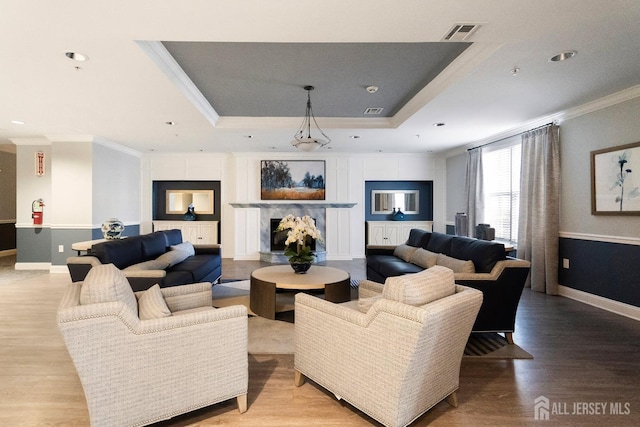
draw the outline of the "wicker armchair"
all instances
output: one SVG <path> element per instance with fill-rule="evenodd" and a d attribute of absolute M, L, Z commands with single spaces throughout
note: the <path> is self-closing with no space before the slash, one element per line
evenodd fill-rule
<path fill-rule="evenodd" d="M 454 284 L 452 271 L 443 267 L 434 267 L 419 273 L 389 278 L 381 295 L 377 283 L 360 281 L 360 300 L 341 304 L 334 304 L 307 294 L 297 294 L 295 304 L 295 385 L 302 386 L 305 376 L 386 426 L 406 426 L 443 399 L 456 406 L 460 366 L 465 346 L 483 299 L 481 291 Z"/>
<path fill-rule="evenodd" d="M 81 381 L 85 394 L 92 426 L 136 426 L 149 424 L 236 397 L 240 412 L 246 411 L 248 382 L 247 327 L 247 312 L 244 305 L 218 309 L 211 307 L 211 283 L 206 282 L 160 289 L 155 289 L 160 296 L 156 303 L 166 304 L 161 318 L 148 318 L 155 305 L 142 307 L 143 291 L 135 295 L 123 273 L 111 264 L 93 267 L 84 281 L 70 284 L 58 309 L 58 325 Z"/>

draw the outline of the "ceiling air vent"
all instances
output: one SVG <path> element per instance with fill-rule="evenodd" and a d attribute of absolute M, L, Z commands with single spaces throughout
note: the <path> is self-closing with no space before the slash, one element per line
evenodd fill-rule
<path fill-rule="evenodd" d="M 481 25 L 475 24 L 454 24 L 452 28 L 447 32 L 443 40 L 448 41 L 454 41 L 459 42 L 468 40 L 477 30 Z"/>
<path fill-rule="evenodd" d="M 381 114 L 384 108 L 380 107 L 375 107 L 377 108 L 371 107 L 367 108 L 366 108 L 364 112 L 365 115 L 376 115 Z"/>

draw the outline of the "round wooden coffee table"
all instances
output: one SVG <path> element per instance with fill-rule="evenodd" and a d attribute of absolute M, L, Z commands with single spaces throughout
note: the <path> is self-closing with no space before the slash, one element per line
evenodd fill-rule
<path fill-rule="evenodd" d="M 258 269 L 253 271 L 250 278 L 250 308 L 257 315 L 270 319 L 275 319 L 276 305 L 276 289 L 295 290 L 320 290 L 324 288 L 325 300 L 337 303 L 350 301 L 350 277 L 348 273 L 342 270 L 330 267 L 312 265 L 306 274 L 295 274 L 290 265 L 276 265 Z"/>

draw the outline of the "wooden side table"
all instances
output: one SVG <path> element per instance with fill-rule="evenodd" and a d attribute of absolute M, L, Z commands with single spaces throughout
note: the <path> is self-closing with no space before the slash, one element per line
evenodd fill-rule
<path fill-rule="evenodd" d="M 305 274 L 296 274 L 289 265 L 276 265 L 258 269 L 253 271 L 250 278 L 250 308 L 257 315 L 270 319 L 275 319 L 276 305 L 276 295 L 277 289 L 298 290 L 302 291 L 309 290 L 324 290 L 326 300 L 336 303 L 350 301 L 350 275 L 345 271 L 330 267 L 312 265 L 309 271 Z"/>

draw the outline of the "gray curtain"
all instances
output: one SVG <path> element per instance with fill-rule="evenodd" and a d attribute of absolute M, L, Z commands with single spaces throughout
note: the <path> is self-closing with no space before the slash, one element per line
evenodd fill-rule
<path fill-rule="evenodd" d="M 558 264 L 560 191 L 559 126 L 550 125 L 522 134 L 522 155 L 518 239 L 517 253 L 519 258 L 531 261 L 531 272 L 527 284 L 532 290 L 554 295 L 558 293 Z"/>
<path fill-rule="evenodd" d="M 467 208 L 466 212 L 468 219 L 468 232 L 470 237 L 475 237 L 475 228 L 478 223 L 483 223 L 484 207 L 483 177 L 482 158 L 482 152 L 481 148 L 476 148 L 467 151 L 465 190 L 465 196 L 467 204 Z"/>

